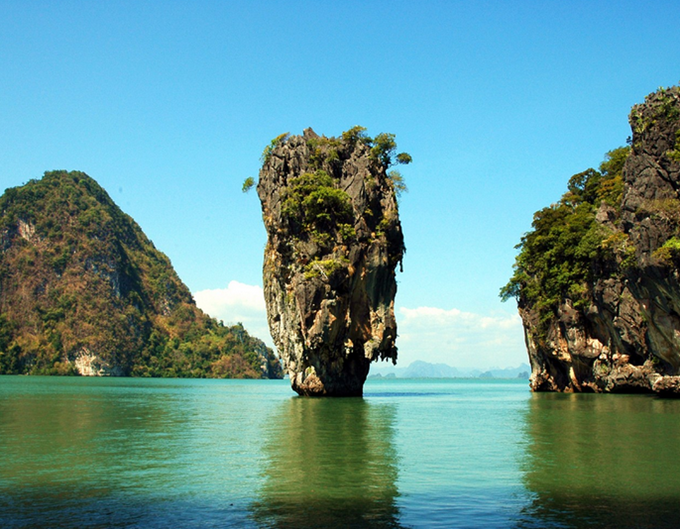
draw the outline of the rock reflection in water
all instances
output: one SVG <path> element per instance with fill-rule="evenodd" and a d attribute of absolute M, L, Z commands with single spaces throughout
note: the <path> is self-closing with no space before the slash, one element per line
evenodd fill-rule
<path fill-rule="evenodd" d="M 520 527 L 554 527 L 577 528 L 585 527 L 650 528 L 676 527 L 680 518 L 680 475 L 677 464 L 680 459 L 680 401 L 659 399 L 648 395 L 589 395 L 542 394 L 533 394 L 527 414 L 527 455 L 524 468 L 525 485 L 534 498 L 522 513 Z"/>
<path fill-rule="evenodd" d="M 360 398 L 326 399 L 293 398 L 282 403 L 276 424 L 271 425 L 266 442 L 265 452 L 267 459 L 264 481 L 258 500 L 253 507 L 253 515 L 258 524 L 268 527 L 288 528 L 323 527 L 366 527 L 371 528 L 398 527 L 397 486 L 397 457 L 393 446 L 395 406 L 386 404 L 370 404 Z"/>

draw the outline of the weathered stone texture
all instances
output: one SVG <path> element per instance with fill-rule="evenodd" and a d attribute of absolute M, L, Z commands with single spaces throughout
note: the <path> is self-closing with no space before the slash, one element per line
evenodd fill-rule
<path fill-rule="evenodd" d="M 564 300 L 543 344 L 534 343 L 531 330 L 536 327 L 538 315 L 532 307 L 520 306 L 532 371 L 530 386 L 536 391 L 653 392 L 667 395 L 680 393 L 680 284 L 678 271 L 680 255 L 659 253 L 666 242 L 680 233 L 680 160 L 678 149 L 680 141 L 680 93 L 677 87 L 649 95 L 644 104 L 634 106 L 631 113 L 632 149 L 623 169 L 624 189 L 620 215 L 611 207 L 603 203 L 595 218 L 601 225 L 622 232 L 635 252 L 633 265 L 624 264 L 620 255 L 613 271 L 610 263 L 593 263 L 603 271 L 591 287 L 590 307 L 584 311 L 574 310 L 569 299 Z"/>
<path fill-rule="evenodd" d="M 370 156 L 370 147 L 360 141 L 320 137 L 310 129 L 306 129 L 303 136 L 286 137 L 274 145 L 265 157 L 257 188 L 268 238 L 264 256 L 263 279 L 269 326 L 274 341 L 283 359 L 294 390 L 303 395 L 360 395 L 372 361 L 380 359 L 396 360 L 396 323 L 394 313 L 394 299 L 396 291 L 395 266 L 401 262 L 404 248 L 394 189 L 383 165 Z M 321 228 L 297 222 L 286 214 L 286 200 L 291 194 L 296 178 L 321 170 L 331 177 L 334 188 L 345 193 L 351 204 L 351 218 L 346 221 L 344 234 L 339 226 L 330 223 Z"/>

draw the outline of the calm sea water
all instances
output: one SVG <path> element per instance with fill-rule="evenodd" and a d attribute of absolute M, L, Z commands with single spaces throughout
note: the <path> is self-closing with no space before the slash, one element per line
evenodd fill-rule
<path fill-rule="evenodd" d="M 189 528 L 237 527 L 268 528 L 345 527 L 392 528 L 411 527 L 560 528 L 601 527 L 677 527 L 680 522 L 680 402 L 639 395 L 580 395 L 530 394 L 526 381 L 452 380 L 368 380 L 364 399 L 307 399 L 295 397 L 286 381 L 251 381 L 0 377 L 0 528 L 132 528 L 178 527 Z"/>

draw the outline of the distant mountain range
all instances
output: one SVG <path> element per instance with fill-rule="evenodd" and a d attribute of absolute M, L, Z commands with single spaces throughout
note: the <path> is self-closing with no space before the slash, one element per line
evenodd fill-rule
<path fill-rule="evenodd" d="M 476 369 L 461 369 L 441 363 L 435 364 L 419 360 L 413 362 L 407 367 L 402 368 L 387 364 L 372 364 L 369 376 L 369 378 L 386 377 L 395 378 L 469 378 L 528 379 L 531 371 L 530 366 L 524 363 L 514 368 L 492 369 L 488 370 Z"/>

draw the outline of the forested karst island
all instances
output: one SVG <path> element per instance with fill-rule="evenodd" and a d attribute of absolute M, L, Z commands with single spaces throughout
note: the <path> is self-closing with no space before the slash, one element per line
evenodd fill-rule
<path fill-rule="evenodd" d="M 401 175 L 389 167 L 410 162 L 412 157 L 405 153 L 397 153 L 394 135 L 383 133 L 371 139 L 362 127 L 354 127 L 336 138 L 321 137 L 309 128 L 300 136 L 283 135 L 275 138 L 265 150 L 257 188 L 268 238 L 264 256 L 263 277 L 268 320 L 273 339 L 282 357 L 294 390 L 302 395 L 361 396 L 371 361 L 397 358 L 394 300 L 396 290 L 395 269 L 401 262 L 405 248 L 398 212 L 397 193 L 404 189 Z"/>
<path fill-rule="evenodd" d="M 632 133 L 630 145 L 610 151 L 598 170 L 589 169 L 569 179 L 568 190 L 559 202 L 534 214 L 533 229 L 521 239 L 513 277 L 501 291 L 501 297 L 517 299 L 532 369 L 530 387 L 536 391 L 653 392 L 672 395 L 680 395 L 680 187 L 680 89 L 673 87 L 650 94 L 643 103 L 633 107 L 629 117 Z"/>
<path fill-rule="evenodd" d="M 228 327 L 207 316 L 197 308 L 189 291 L 176 274 L 168 258 L 155 248 L 136 223 L 116 206 L 107 193 L 92 178 L 81 172 L 53 171 L 23 186 L 7 189 L 0 199 L 0 374 L 82 375 L 281 378 L 281 368 L 274 354 L 262 341 L 249 335 L 241 325 Z"/>
<path fill-rule="evenodd" d="M 609 151 L 597 169 L 588 169 L 571 177 L 562 199 L 534 214 L 533 229 L 522 237 L 512 279 L 501 290 L 501 297 L 517 299 L 532 370 L 530 385 L 534 391 L 603 392 L 650 392 L 680 396 L 680 88 L 659 89 L 633 108 L 629 116 L 632 132 L 628 145 Z M 238 325 L 227 327 L 201 312 L 168 260 L 92 178 L 81 172 L 53 171 L 20 187 L 7 189 L 0 199 L 0 374 L 30 374 L 281 378 L 283 369 L 272 351 Z M 397 152 L 394 134 L 367 135 L 362 127 L 353 127 L 337 138 L 321 136 L 307 128 L 301 136 L 280 135 L 265 148 L 257 188 L 268 238 L 262 269 L 269 327 L 295 391 L 303 395 L 361 395 L 370 364 L 377 360 L 396 360 L 395 273 L 405 253 L 397 197 L 406 188 L 395 165 L 411 163 L 410 155 Z M 256 184 L 248 178 L 244 191 Z"/>

